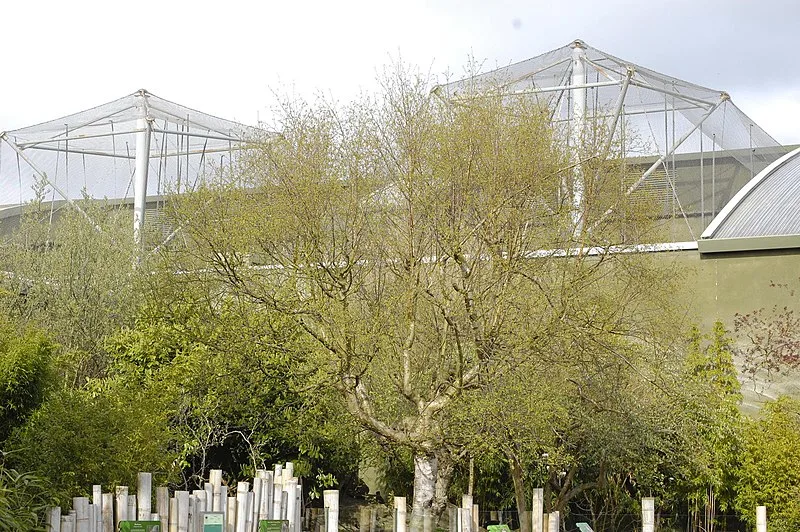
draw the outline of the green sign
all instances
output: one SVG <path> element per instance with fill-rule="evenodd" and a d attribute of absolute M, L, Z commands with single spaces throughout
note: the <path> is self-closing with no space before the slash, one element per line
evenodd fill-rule
<path fill-rule="evenodd" d="M 258 532 L 288 532 L 288 521 L 284 520 L 260 520 L 259 525 Z"/>
<path fill-rule="evenodd" d="M 119 532 L 161 532 L 161 525 L 160 521 L 119 521 Z"/>
<path fill-rule="evenodd" d="M 204 512 L 202 515 L 202 532 L 224 532 L 224 526 L 225 522 L 224 517 L 224 513 L 220 512 Z"/>
<path fill-rule="evenodd" d="M 488 525 L 487 528 L 487 532 L 510 532 L 510 530 L 508 526 L 504 524 L 499 524 L 501 525 Z"/>

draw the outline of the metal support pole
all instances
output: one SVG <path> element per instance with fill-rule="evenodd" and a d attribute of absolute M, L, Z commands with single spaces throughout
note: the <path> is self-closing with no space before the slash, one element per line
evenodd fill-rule
<path fill-rule="evenodd" d="M 705 196 L 704 185 L 704 163 L 703 140 L 703 131 L 702 126 L 699 129 L 700 138 L 699 136 L 700 160 L 700 199 L 701 219 L 701 223 L 703 230 L 706 228 L 705 221 L 705 201 L 704 194 Z"/>
<path fill-rule="evenodd" d="M 632 67 L 628 67 L 626 76 L 623 82 L 616 104 L 613 119 L 609 129 L 609 133 L 602 151 L 602 159 L 606 158 L 612 143 L 615 130 L 624 105 L 626 94 L 631 80 L 635 72 Z"/>
<path fill-rule="evenodd" d="M 622 84 L 622 80 L 613 80 L 611 81 L 584 83 L 574 83 L 543 87 L 527 88 L 518 90 L 501 92 L 501 94 L 510 96 L 523 95 L 535 95 L 543 93 L 569 91 L 581 89 L 607 87 L 614 86 L 618 86 Z M 484 98 L 491 97 L 494 93 L 483 93 L 460 95 L 454 96 L 444 101 L 467 101 L 479 98 Z M 438 87 L 431 91 L 441 98 L 445 98 L 441 95 Z M 709 102 L 702 102 L 707 105 Z"/>
<path fill-rule="evenodd" d="M 674 97 L 686 102 L 696 104 L 703 106 L 711 105 L 715 102 L 711 101 L 693 97 L 678 92 L 665 89 L 657 85 L 652 85 L 643 81 L 637 80 L 632 80 L 631 83 L 635 86 L 645 89 L 650 90 Z"/>
<path fill-rule="evenodd" d="M 151 125 L 147 115 L 147 105 L 146 101 L 147 95 L 144 91 L 140 91 L 139 95 L 142 100 L 139 107 L 141 115 L 137 120 L 136 149 L 135 154 L 134 197 L 133 232 L 135 244 L 142 244 L 146 202 L 150 151 Z"/>
<path fill-rule="evenodd" d="M 716 133 L 713 133 L 712 136 L 712 198 L 712 207 L 711 216 L 712 222 L 716 214 L 716 151 Z"/>
<path fill-rule="evenodd" d="M 585 46 L 581 41 L 575 41 L 572 46 L 572 76 L 571 85 L 575 87 L 572 91 L 572 107 L 571 142 L 573 149 L 573 160 L 577 163 L 581 158 L 581 154 L 585 132 L 586 104 L 586 72 L 585 57 L 586 53 Z M 572 219 L 575 230 L 574 235 L 579 235 L 582 230 L 583 222 L 583 201 L 584 191 L 583 174 L 580 164 L 576 164 L 574 168 L 572 190 Z"/>

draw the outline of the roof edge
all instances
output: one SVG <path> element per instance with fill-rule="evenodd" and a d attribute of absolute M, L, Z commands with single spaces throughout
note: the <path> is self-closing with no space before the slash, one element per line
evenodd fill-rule
<path fill-rule="evenodd" d="M 800 248 L 800 235 L 795 234 L 793 235 L 780 235 L 749 237 L 727 238 L 700 240 L 698 242 L 698 249 L 700 254 L 738 252 L 762 251 Z"/>
<path fill-rule="evenodd" d="M 766 167 L 741 188 L 737 193 L 722 209 L 703 232 L 700 238 L 701 240 L 712 239 L 719 228 L 730 216 L 733 212 L 753 191 L 759 185 L 773 172 L 787 161 L 800 154 L 800 148 L 797 148 L 784 155 Z M 726 240 L 737 240 L 735 239 L 723 239 Z"/>

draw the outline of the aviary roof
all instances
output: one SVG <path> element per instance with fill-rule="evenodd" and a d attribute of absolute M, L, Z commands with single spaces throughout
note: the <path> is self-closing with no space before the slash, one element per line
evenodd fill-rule
<path fill-rule="evenodd" d="M 611 114 L 619 100 L 626 78 L 630 78 L 623 95 L 622 115 L 626 117 L 627 125 L 649 142 L 649 154 L 663 153 L 687 128 L 703 122 L 701 133 L 707 150 L 714 144 L 719 150 L 732 150 L 744 148 L 778 146 L 777 142 L 735 105 L 725 91 L 706 87 L 663 74 L 595 48 L 580 40 L 576 40 L 567 45 L 526 60 L 482 74 L 438 86 L 433 91 L 446 98 L 456 98 L 497 86 L 510 93 L 527 94 L 553 109 L 555 119 L 568 120 L 571 111 L 568 102 L 572 80 L 574 47 L 579 47 L 585 51 L 586 86 L 588 90 L 586 105 L 589 118 Z M 700 152 L 700 134 L 696 134 L 682 142 L 676 152 Z M 716 104 L 721 106 L 703 121 L 703 116 Z M 666 127 L 664 114 L 669 115 Z"/>
<path fill-rule="evenodd" d="M 625 60 L 576 40 L 565 46 L 508 66 L 436 87 L 434 93 L 449 101 L 467 100 L 487 92 L 497 91 L 507 98 L 521 97 L 534 100 L 549 112 L 555 127 L 561 129 L 569 143 L 574 145 L 574 125 L 579 112 L 583 113 L 583 123 L 590 126 L 582 130 L 582 149 L 594 150 L 608 141 L 609 135 L 624 147 L 624 153 L 635 165 L 637 160 L 643 165 L 641 176 L 627 189 L 630 196 L 644 190 L 663 201 L 663 218 L 680 218 L 687 233 L 682 239 L 696 240 L 707 224 L 744 183 L 777 158 L 779 144 L 734 104 L 727 92 L 698 85 Z M 688 176 L 680 163 L 688 157 L 697 162 L 695 172 Z M 719 164 L 724 155 L 727 162 L 724 168 Z"/>
<path fill-rule="evenodd" d="M 255 129 L 232 121 L 219 118 L 160 98 L 142 89 L 132 94 L 81 112 L 21 129 L 0 133 L 0 206 L 18 205 L 34 199 L 34 187 L 45 175 L 48 183 L 43 192 L 45 200 L 76 199 L 83 197 L 123 199 L 133 197 L 133 178 L 136 147 L 136 133 L 141 130 L 141 118 L 149 121 L 151 132 L 147 196 L 191 189 L 210 176 L 219 168 L 231 162 L 242 144 L 257 133 Z"/>
<path fill-rule="evenodd" d="M 719 213 L 702 235 L 702 239 L 730 239 L 800 235 L 800 147 L 782 157 L 766 168 L 747 183 Z"/>

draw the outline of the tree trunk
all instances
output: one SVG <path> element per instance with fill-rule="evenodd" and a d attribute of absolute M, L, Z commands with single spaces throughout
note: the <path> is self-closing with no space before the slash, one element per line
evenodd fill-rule
<path fill-rule="evenodd" d="M 446 507 L 447 503 L 447 495 L 452 476 L 454 472 L 455 462 L 449 454 L 445 453 L 437 453 L 437 463 L 438 467 L 436 477 L 434 497 L 431 512 L 432 518 L 435 526 Z"/>
<path fill-rule="evenodd" d="M 510 466 L 513 483 L 520 526 L 520 532 L 531 532 L 531 520 L 528 514 L 526 497 L 525 493 L 522 467 L 516 459 L 510 454 L 506 454 Z"/>
<path fill-rule="evenodd" d="M 435 530 L 435 526 L 447 505 L 447 493 L 454 471 L 455 463 L 449 453 L 445 451 L 432 454 L 417 454 L 414 458 L 414 488 L 412 512 L 410 527 L 410 532 L 422 532 L 424 520 L 429 518 L 431 530 Z"/>
<path fill-rule="evenodd" d="M 414 457 L 414 487 L 412 513 L 410 528 L 411 532 L 422 532 L 423 528 L 423 518 L 426 514 L 430 515 L 432 509 L 436 488 L 436 481 L 438 469 L 437 459 L 432 455 L 428 454 L 416 454 Z"/>

